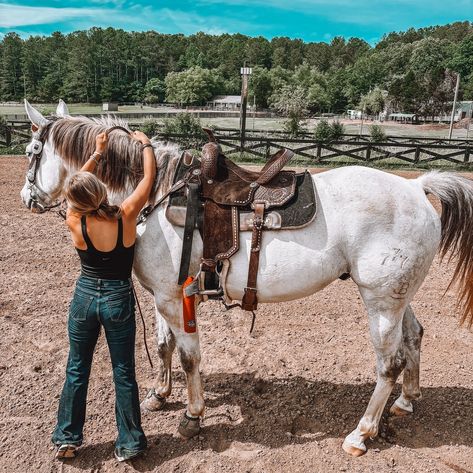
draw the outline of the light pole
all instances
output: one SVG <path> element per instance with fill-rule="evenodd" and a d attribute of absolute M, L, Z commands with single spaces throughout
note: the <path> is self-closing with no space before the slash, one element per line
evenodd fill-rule
<path fill-rule="evenodd" d="M 457 73 L 457 77 L 455 89 L 454 99 L 453 103 L 451 116 L 449 133 L 449 137 L 447 138 L 451 139 L 453 130 L 453 125 L 455 114 L 456 105 L 458 94 L 460 82 L 460 75 L 461 74 Z"/>
<path fill-rule="evenodd" d="M 248 78 L 252 73 L 252 68 L 246 67 L 246 63 L 245 66 L 241 68 L 242 82 L 241 97 L 240 120 L 240 152 L 243 152 L 243 148 L 245 144 L 246 120 L 246 114 L 248 94 Z"/>

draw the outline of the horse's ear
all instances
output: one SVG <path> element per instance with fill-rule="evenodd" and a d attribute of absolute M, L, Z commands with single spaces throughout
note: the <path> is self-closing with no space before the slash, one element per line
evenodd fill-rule
<path fill-rule="evenodd" d="M 56 116 L 63 118 L 70 115 L 69 110 L 65 102 L 61 99 L 59 99 L 59 102 L 56 111 Z"/>
<path fill-rule="evenodd" d="M 24 101 L 25 103 L 25 109 L 28 116 L 32 124 L 39 128 L 45 126 L 51 122 L 46 118 L 37 110 L 25 99 Z"/>

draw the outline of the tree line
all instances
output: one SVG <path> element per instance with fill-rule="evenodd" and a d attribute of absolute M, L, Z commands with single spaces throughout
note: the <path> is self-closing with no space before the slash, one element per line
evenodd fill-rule
<path fill-rule="evenodd" d="M 37 102 L 51 102 L 61 98 L 73 102 L 98 102 L 107 101 L 156 103 L 164 101 L 184 105 L 203 105 L 216 94 L 240 94 L 240 67 L 245 63 L 253 68 L 250 84 L 250 104 L 255 103 L 258 108 L 275 107 L 290 115 L 291 110 L 283 110 L 291 102 L 302 103 L 303 112 L 340 112 L 350 108 L 362 108 L 368 113 L 378 113 L 387 101 L 393 110 L 432 116 L 445 110 L 451 98 L 457 73 L 461 74 L 460 98 L 473 100 L 473 23 L 466 21 L 446 25 L 388 33 L 374 47 L 361 39 L 336 37 L 330 42 L 304 42 L 300 39 L 251 37 L 240 34 L 211 35 L 203 33 L 186 36 L 179 34 L 161 34 L 155 31 L 132 32 L 111 28 L 94 28 L 65 35 L 59 32 L 46 36 L 33 36 L 23 39 L 14 32 L 5 35 L 0 44 L 0 101 L 17 101 L 24 97 Z"/>

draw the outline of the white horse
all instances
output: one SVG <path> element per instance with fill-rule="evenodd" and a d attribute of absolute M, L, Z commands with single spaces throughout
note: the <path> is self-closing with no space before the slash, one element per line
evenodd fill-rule
<path fill-rule="evenodd" d="M 473 184 L 468 179 L 449 173 L 429 172 L 412 181 L 370 168 L 353 166 L 331 170 L 312 177 L 317 190 L 318 214 L 313 222 L 300 230 L 264 231 L 258 278 L 258 298 L 261 303 L 286 301 L 308 296 L 322 289 L 344 273 L 349 273 L 358 287 L 366 308 L 377 361 L 377 384 L 364 414 L 357 426 L 344 440 L 343 449 L 356 457 L 366 452 L 365 439 L 376 436 L 381 415 L 398 376 L 404 370 L 402 393 L 390 409 L 394 415 L 404 415 L 413 412 L 412 401 L 420 398 L 419 375 L 420 345 L 423 331 L 413 312 L 410 303 L 424 279 L 439 247 L 443 255 L 450 250 L 458 260 L 454 278 L 459 284 L 464 321 L 471 325 L 473 316 Z M 155 391 L 142 403 L 149 410 L 159 409 L 171 392 L 171 357 L 176 345 L 186 375 L 188 391 L 188 406 L 179 430 L 185 436 L 195 435 L 199 428 L 199 418 L 204 412 L 203 392 L 199 370 L 200 354 L 198 333 L 190 334 L 183 330 L 181 289 L 177 283 L 183 235 L 183 229 L 172 225 L 166 218 L 163 203 L 139 226 L 134 271 L 141 284 L 154 296 L 158 323 L 158 348 L 161 364 Z M 34 139 L 27 149 L 32 161 L 29 178 L 21 192 L 23 203 L 33 210 L 42 210 L 52 205 L 61 194 L 66 177 L 78 169 L 93 149 L 93 137 L 110 125 L 121 124 L 116 120 L 93 120 L 83 117 L 69 117 L 66 105 L 60 101 L 55 118 L 48 119 L 26 102 L 26 110 L 31 121 Z M 109 187 L 111 200 L 119 203 L 130 193 L 140 174 L 140 151 L 126 135 L 118 133 L 110 135 L 109 154 L 98 174 Z M 241 232 L 240 250 L 230 261 L 224 293 L 231 300 L 242 300 L 248 267 L 251 232 Z M 178 147 L 153 142 L 158 168 L 158 197 L 169 189 L 179 154 Z M 197 271 L 202 253 L 202 240 L 195 231 L 190 274 Z M 441 219 L 427 198 L 429 192 L 439 198 L 443 208 Z M 33 148 L 39 149 L 42 142 L 42 154 L 34 154 Z M 123 165 L 136 172 L 123 173 Z"/>

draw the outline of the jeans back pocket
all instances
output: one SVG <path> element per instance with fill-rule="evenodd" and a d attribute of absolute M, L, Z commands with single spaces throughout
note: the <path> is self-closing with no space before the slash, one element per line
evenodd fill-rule
<path fill-rule="evenodd" d="M 123 322 L 129 319 L 133 312 L 133 298 L 130 290 L 126 293 L 113 293 L 109 295 L 104 298 L 105 306 L 105 311 L 104 315 L 109 319 L 115 322 Z"/>
<path fill-rule="evenodd" d="M 70 317 L 77 321 L 86 321 L 90 307 L 94 298 L 93 296 L 80 293 L 76 291 L 74 295 L 70 305 L 69 312 Z"/>

